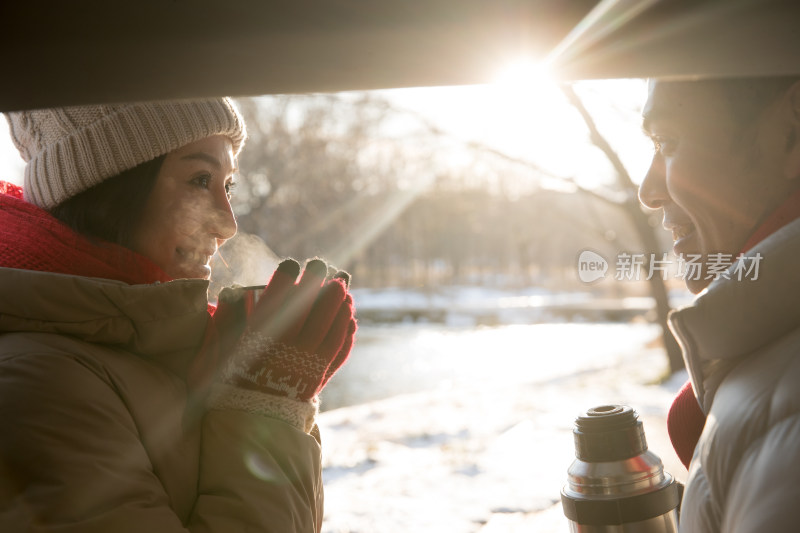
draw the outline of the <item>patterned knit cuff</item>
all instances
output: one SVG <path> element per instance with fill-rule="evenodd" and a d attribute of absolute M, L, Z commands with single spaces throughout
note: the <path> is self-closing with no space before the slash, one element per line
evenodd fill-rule
<path fill-rule="evenodd" d="M 213 385 L 208 401 L 208 409 L 226 409 L 243 411 L 281 420 L 308 434 L 315 425 L 315 418 L 319 409 L 319 401 L 316 396 L 309 401 L 301 401 L 241 388 L 222 383 L 218 383 Z"/>

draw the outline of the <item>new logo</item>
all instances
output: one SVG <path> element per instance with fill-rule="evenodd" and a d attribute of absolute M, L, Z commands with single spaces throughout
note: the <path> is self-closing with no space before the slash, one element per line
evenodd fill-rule
<path fill-rule="evenodd" d="M 599 280 L 605 277 L 608 270 L 608 263 L 604 257 L 591 250 L 583 250 L 578 257 L 578 276 L 581 281 L 585 283 L 591 283 Z"/>

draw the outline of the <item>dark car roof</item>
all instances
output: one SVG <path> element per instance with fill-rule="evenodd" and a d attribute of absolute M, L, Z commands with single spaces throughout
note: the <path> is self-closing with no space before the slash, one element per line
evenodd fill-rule
<path fill-rule="evenodd" d="M 381 0 L 141 0 L 125 3 L 88 0 L 37 2 L 9 0 L 0 5 L 3 74 L 0 95 L 0 110 L 101 102 L 214 95 L 242 95 L 313 92 L 480 83 L 488 81 L 500 63 L 521 55 L 552 58 L 554 71 L 566 79 L 638 77 L 741 76 L 800 73 L 800 2 L 769 0 L 666 1 L 636 0 L 601 2 L 594 0 Z"/>

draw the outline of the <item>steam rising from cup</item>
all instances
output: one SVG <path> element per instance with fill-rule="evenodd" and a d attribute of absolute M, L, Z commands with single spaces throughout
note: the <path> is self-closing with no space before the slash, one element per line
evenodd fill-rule
<path fill-rule="evenodd" d="M 209 288 L 209 301 L 216 301 L 218 294 L 223 287 L 235 285 L 246 286 L 266 284 L 281 260 L 260 237 L 240 232 L 222 246 L 212 259 L 211 263 L 212 269 L 211 284 Z"/>

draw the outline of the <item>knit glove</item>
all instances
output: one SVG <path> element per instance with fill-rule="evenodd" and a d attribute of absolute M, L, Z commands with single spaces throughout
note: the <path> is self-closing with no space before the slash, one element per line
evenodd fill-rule
<path fill-rule="evenodd" d="M 236 408 L 279 417 L 308 431 L 309 419 L 316 412 L 317 396 L 331 378 L 349 357 L 354 341 L 356 326 L 353 301 L 347 290 L 348 274 L 340 272 L 332 279 L 327 279 L 328 268 L 321 259 L 310 260 L 298 282 L 299 264 L 292 259 L 281 263 L 266 288 L 239 306 L 236 312 L 220 316 L 219 321 L 230 321 L 230 336 L 236 336 L 244 314 L 244 330 L 223 365 L 210 402 L 213 407 Z M 223 349 L 231 343 L 225 335 L 221 335 L 217 342 Z"/>
<path fill-rule="evenodd" d="M 188 387 L 194 395 L 202 400 L 207 394 L 210 387 L 218 375 L 223 363 L 230 354 L 241 336 L 247 324 L 248 318 L 252 313 L 257 298 L 263 290 L 265 286 L 243 287 L 225 287 L 219 294 L 216 308 L 209 306 L 209 310 L 212 314 L 205 331 L 201 348 L 189 367 L 187 378 Z"/>

